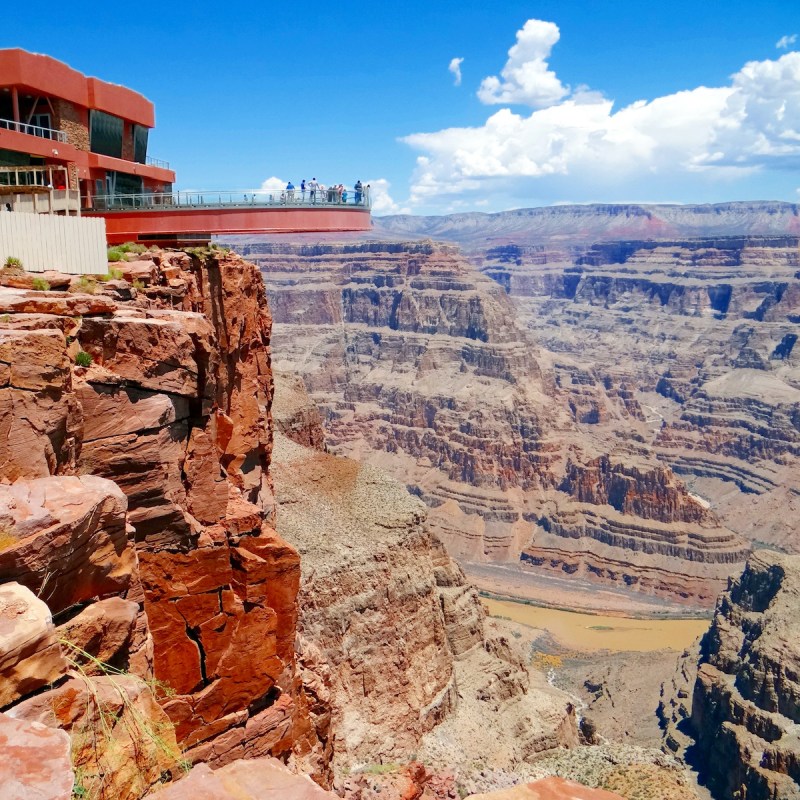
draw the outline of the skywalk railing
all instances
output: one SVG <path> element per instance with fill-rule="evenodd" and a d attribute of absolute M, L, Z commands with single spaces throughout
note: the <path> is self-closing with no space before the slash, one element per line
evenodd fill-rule
<path fill-rule="evenodd" d="M 147 165 L 161 168 L 165 169 L 169 169 L 170 165 L 168 161 L 162 160 L 148 156 L 146 158 L 146 163 Z"/>
<path fill-rule="evenodd" d="M 370 208 L 371 202 L 369 190 L 365 186 L 358 192 L 354 187 L 341 190 L 326 187 L 312 192 L 307 188 L 304 192 L 297 187 L 293 190 L 259 191 L 215 191 L 96 195 L 92 201 L 94 211 L 122 211 L 134 209 L 149 210 L 162 210 L 166 208 L 272 207 L 277 206 L 292 207 L 341 206 Z"/>
<path fill-rule="evenodd" d="M 0 119 L 0 129 L 5 129 L 56 141 L 63 143 L 67 143 L 67 136 L 65 132 L 53 129 L 29 124 L 6 119 Z"/>

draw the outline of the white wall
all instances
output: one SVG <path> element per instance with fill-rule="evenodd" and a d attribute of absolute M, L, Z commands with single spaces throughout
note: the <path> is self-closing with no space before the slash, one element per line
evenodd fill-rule
<path fill-rule="evenodd" d="M 0 215 L 0 268 L 8 257 L 12 256 L 21 260 L 24 269 L 32 272 L 50 269 L 71 274 L 105 274 L 108 270 L 105 219 L 22 213 L 2 211 Z"/>

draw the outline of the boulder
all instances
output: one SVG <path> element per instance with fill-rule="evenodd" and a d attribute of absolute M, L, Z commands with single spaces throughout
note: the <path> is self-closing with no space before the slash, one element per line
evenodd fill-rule
<path fill-rule="evenodd" d="M 65 732 L 50 728 L 40 723 L 15 719 L 0 712 L 0 784 L 3 800 L 70 800 L 73 796 L 74 779 L 70 756 L 70 738 Z"/>
<path fill-rule="evenodd" d="M 0 582 L 14 580 L 26 586 L 45 600 L 54 614 L 73 605 L 96 597 L 124 593 L 129 586 L 136 563 L 136 556 L 128 540 L 125 515 L 128 502 L 118 487 L 110 481 L 85 474 L 79 477 L 49 477 L 0 486 L 0 522 L 10 537 L 0 553 Z"/>
<path fill-rule="evenodd" d="M 51 614 L 46 604 L 25 587 L 14 581 L 0 585 L 0 707 L 5 706 L 57 679 L 65 672 L 67 666 L 60 649 Z"/>
<path fill-rule="evenodd" d="M 322 789 L 306 776 L 293 774 L 280 762 L 271 757 L 251 760 L 237 760 L 213 772 L 206 764 L 197 765 L 187 777 L 166 788 L 147 796 L 144 800 L 333 800 L 337 796 Z"/>

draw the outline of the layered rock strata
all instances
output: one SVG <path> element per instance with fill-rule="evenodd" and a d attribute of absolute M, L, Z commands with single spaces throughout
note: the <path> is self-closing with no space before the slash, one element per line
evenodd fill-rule
<path fill-rule="evenodd" d="M 719 523 L 657 459 L 642 437 L 626 443 L 612 437 L 582 436 L 565 392 L 545 355 L 535 349 L 515 321 L 515 311 L 504 290 L 475 271 L 453 248 L 432 243 L 372 243 L 347 245 L 237 244 L 262 267 L 276 314 L 275 334 L 281 353 L 280 367 L 299 369 L 323 413 L 328 447 L 391 471 L 428 504 L 430 525 L 452 554 L 466 562 L 488 561 L 520 563 L 560 574 L 574 574 L 651 593 L 666 594 L 691 604 L 710 604 L 729 573 L 742 563 L 748 546 Z M 629 387 L 619 385 L 614 402 L 639 424 L 640 411 Z"/>
<path fill-rule="evenodd" d="M 565 229 L 561 241 L 543 240 L 538 244 L 510 244 L 473 252 L 483 272 L 499 282 L 513 298 L 520 319 L 548 352 L 539 358 L 553 369 L 558 387 L 565 393 L 577 423 L 586 435 L 651 444 L 657 456 L 692 486 L 728 526 L 747 538 L 794 550 L 799 546 L 791 520 L 799 509 L 797 404 L 800 381 L 797 323 L 800 319 L 800 260 L 797 236 L 738 236 L 587 243 L 578 230 Z M 757 224 L 758 214 L 741 217 L 741 231 Z"/>

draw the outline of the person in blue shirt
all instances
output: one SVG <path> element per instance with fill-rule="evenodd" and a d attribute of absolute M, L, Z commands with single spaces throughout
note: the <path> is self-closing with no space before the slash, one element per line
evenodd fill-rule
<path fill-rule="evenodd" d="M 290 180 L 287 185 L 286 189 L 287 199 L 289 203 L 294 202 L 295 192 L 295 187 Z"/>

